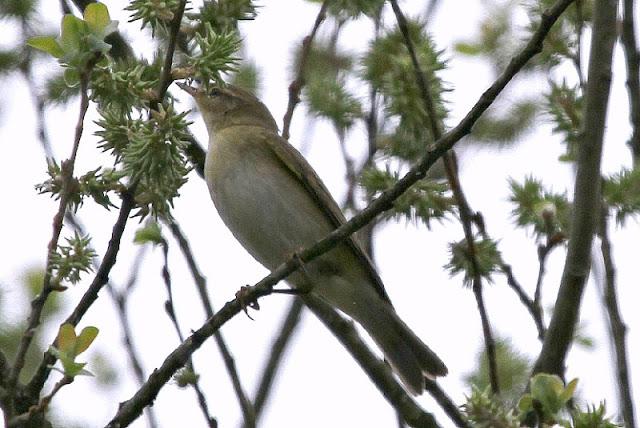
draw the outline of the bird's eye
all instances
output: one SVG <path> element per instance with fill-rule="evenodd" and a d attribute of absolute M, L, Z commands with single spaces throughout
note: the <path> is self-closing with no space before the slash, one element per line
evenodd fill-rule
<path fill-rule="evenodd" d="M 223 95 L 223 91 L 219 88 L 215 87 L 211 89 L 209 95 L 213 97 L 215 97 Z"/>

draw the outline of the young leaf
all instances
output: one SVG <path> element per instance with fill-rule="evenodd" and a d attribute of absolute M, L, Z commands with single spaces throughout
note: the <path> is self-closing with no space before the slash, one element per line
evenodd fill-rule
<path fill-rule="evenodd" d="M 27 41 L 27 45 L 34 48 L 45 52 L 57 58 L 61 58 L 64 54 L 64 50 L 62 48 L 55 39 L 54 37 L 48 36 L 37 36 L 31 38 Z"/>

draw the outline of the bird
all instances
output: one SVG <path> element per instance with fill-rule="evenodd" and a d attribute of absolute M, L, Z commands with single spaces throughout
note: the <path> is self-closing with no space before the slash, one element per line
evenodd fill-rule
<path fill-rule="evenodd" d="M 222 220 L 242 246 L 263 266 L 272 271 L 299 251 L 312 245 L 346 222 L 346 218 L 320 178 L 301 154 L 279 134 L 277 123 L 266 106 L 250 92 L 230 84 L 214 84 L 206 89 L 179 82 L 179 86 L 194 98 L 209 133 L 209 142 L 205 165 L 205 178 L 211 198 Z M 358 239 L 353 236 L 290 275 L 286 280 L 294 289 L 308 290 L 359 323 L 381 350 L 386 360 L 410 394 L 419 395 L 425 390 L 425 379 L 447 375 L 448 369 L 442 361 L 398 316 L 386 292 L 381 279 Z"/>

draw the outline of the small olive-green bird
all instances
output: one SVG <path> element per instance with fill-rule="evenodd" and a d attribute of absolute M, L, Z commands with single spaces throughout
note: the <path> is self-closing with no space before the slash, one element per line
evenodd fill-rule
<path fill-rule="evenodd" d="M 266 106 L 249 92 L 230 85 L 212 88 L 209 92 L 183 84 L 178 85 L 193 96 L 205 121 L 209 136 L 209 148 L 205 165 L 205 176 L 211 197 L 223 221 L 248 252 L 269 270 L 273 270 L 298 251 L 312 245 L 347 221 L 319 177 L 298 151 L 279 135 L 276 123 Z M 382 350 L 385 357 L 410 392 L 420 395 L 424 389 L 424 377 L 446 376 L 447 367 L 399 318 L 372 263 L 354 236 L 327 253 L 306 264 L 304 270 L 293 273 L 286 280 L 295 287 L 312 292 L 359 322 Z"/>

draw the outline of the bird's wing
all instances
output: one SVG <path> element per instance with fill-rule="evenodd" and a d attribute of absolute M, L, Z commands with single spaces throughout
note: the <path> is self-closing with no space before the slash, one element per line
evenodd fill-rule
<path fill-rule="evenodd" d="M 287 169 L 303 186 L 312 197 L 317 205 L 331 221 L 336 229 L 346 222 L 346 218 L 322 181 L 305 159 L 289 142 L 274 132 L 273 134 L 265 135 L 264 140 L 266 144 Z M 370 259 L 356 237 L 352 235 L 345 241 L 365 268 L 379 295 L 387 302 L 391 303 L 383 284 Z"/>

